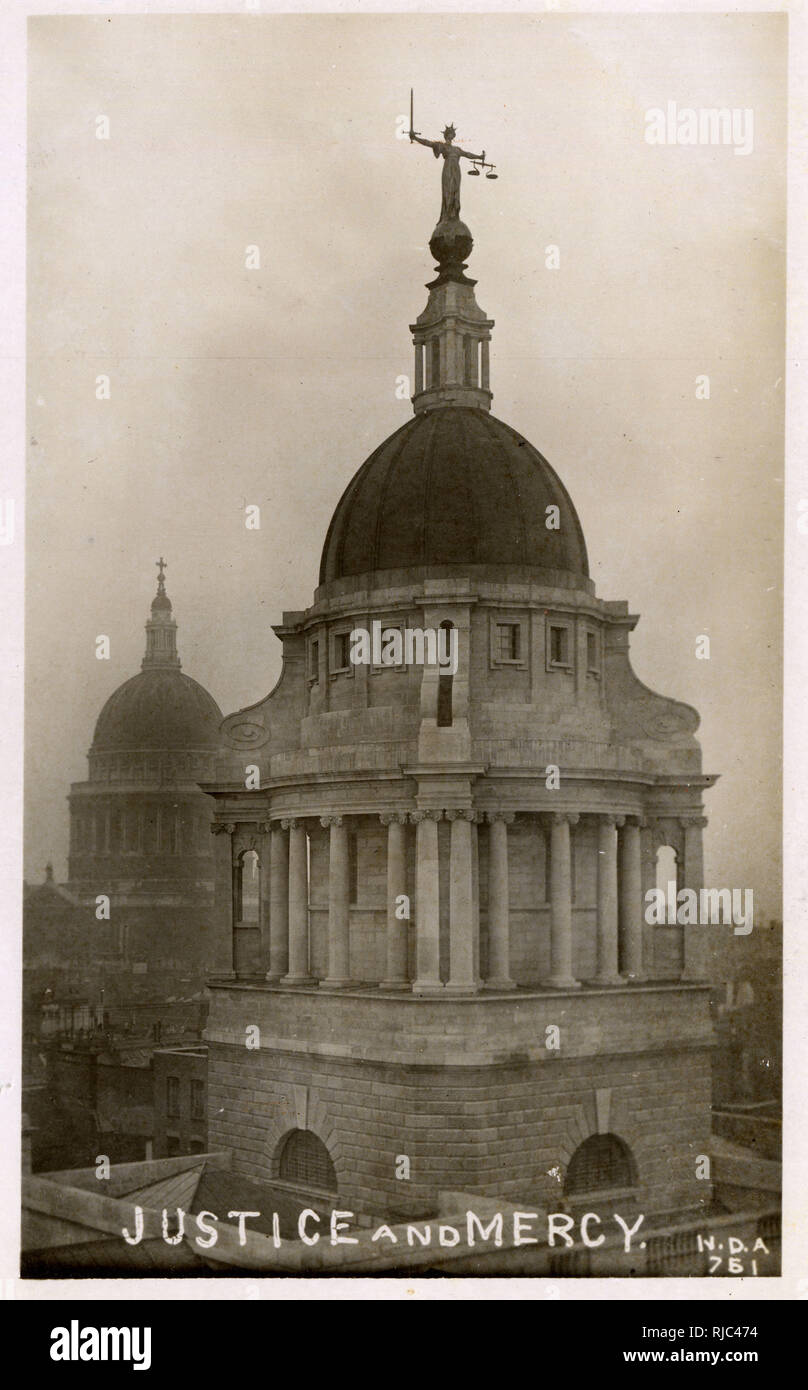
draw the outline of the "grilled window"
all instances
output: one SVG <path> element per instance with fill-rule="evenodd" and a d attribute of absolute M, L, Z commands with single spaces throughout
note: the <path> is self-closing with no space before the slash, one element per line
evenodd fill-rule
<path fill-rule="evenodd" d="M 335 1169 L 327 1149 L 320 1139 L 309 1131 L 295 1130 L 287 1138 L 280 1157 L 279 1178 L 304 1187 L 311 1187 L 330 1192 L 337 1192 L 337 1182 Z"/>
<path fill-rule="evenodd" d="M 498 623 L 497 628 L 497 659 L 502 662 L 511 662 L 520 660 L 520 627 L 518 623 Z"/>
<path fill-rule="evenodd" d="M 634 1181 L 631 1154 L 624 1142 L 612 1134 L 592 1136 L 579 1146 L 571 1158 L 566 1177 L 566 1194 L 571 1195 L 631 1187 Z"/>

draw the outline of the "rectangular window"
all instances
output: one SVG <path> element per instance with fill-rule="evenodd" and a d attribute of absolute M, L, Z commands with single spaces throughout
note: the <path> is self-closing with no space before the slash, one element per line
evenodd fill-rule
<path fill-rule="evenodd" d="M 177 1156 L 180 1152 L 180 1140 L 178 1135 L 166 1135 L 166 1156 Z"/>
<path fill-rule="evenodd" d="M 501 662 L 518 662 L 521 656 L 520 645 L 520 625 L 516 623 L 497 623 L 497 659 Z"/>
<path fill-rule="evenodd" d="M 599 643 L 598 634 L 588 630 L 586 635 L 587 655 L 587 669 L 589 673 L 596 674 L 600 673 Z"/>
<path fill-rule="evenodd" d="M 572 630 L 569 623 L 549 623 L 547 634 L 547 663 L 550 670 L 555 666 L 573 667 L 573 653 Z"/>
<path fill-rule="evenodd" d="M 179 1078 L 172 1076 L 166 1077 L 166 1112 L 169 1117 L 178 1117 L 180 1112 L 179 1105 Z"/>
<path fill-rule="evenodd" d="M 312 683 L 317 683 L 319 676 L 319 640 L 314 640 L 310 643 L 309 650 L 309 678 Z"/>
<path fill-rule="evenodd" d="M 191 1119 L 205 1119 L 205 1107 L 204 1084 L 203 1080 L 192 1079 L 190 1083 L 190 1093 Z"/>
<path fill-rule="evenodd" d="M 351 670 L 350 655 L 351 644 L 350 639 L 350 632 L 342 632 L 334 635 L 332 645 L 332 674 Z"/>

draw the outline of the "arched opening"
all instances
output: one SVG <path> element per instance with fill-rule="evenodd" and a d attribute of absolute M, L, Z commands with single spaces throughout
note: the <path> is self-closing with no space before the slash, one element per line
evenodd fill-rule
<path fill-rule="evenodd" d="M 324 1194 L 336 1194 L 338 1187 L 335 1167 L 325 1144 L 309 1130 L 295 1129 L 283 1140 L 279 1157 L 278 1178 L 303 1189 L 313 1189 Z"/>
<path fill-rule="evenodd" d="M 453 720 L 453 674 L 439 672 L 438 682 L 437 727 L 451 727 Z M 448 620 L 440 623 L 440 629 L 446 634 L 441 643 L 441 648 L 448 653 L 451 649 L 451 639 L 449 635 L 453 628 L 453 624 Z"/>
<path fill-rule="evenodd" d="M 567 1171 L 565 1185 L 566 1196 L 586 1195 L 633 1187 L 636 1181 L 634 1161 L 627 1145 L 617 1136 L 611 1133 L 591 1135 L 573 1153 Z"/>
<path fill-rule="evenodd" d="M 669 883 L 675 883 L 677 892 L 679 887 L 678 878 L 678 859 L 675 849 L 669 845 L 662 845 L 657 848 L 656 865 L 656 877 L 655 886 L 667 895 Z"/>
<path fill-rule="evenodd" d="M 260 859 L 256 850 L 245 850 L 239 855 L 234 870 L 233 915 L 233 969 L 237 975 L 257 973 L 260 965 Z"/>

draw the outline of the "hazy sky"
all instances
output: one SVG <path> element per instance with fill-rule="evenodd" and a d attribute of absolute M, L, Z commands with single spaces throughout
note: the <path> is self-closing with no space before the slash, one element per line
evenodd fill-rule
<path fill-rule="evenodd" d="M 184 670 L 206 685 L 226 713 L 263 696 L 278 678 L 280 646 L 270 629 L 283 612 L 310 604 L 326 527 L 343 488 L 369 452 L 412 413 L 395 395 L 396 376 L 411 371 L 410 324 L 424 307 L 432 263 L 426 246 L 440 206 L 440 169 L 427 151 L 395 137 L 414 85 L 417 128 L 433 137 L 451 120 L 465 148 L 484 148 L 498 165 L 499 181 L 464 180 L 462 214 L 476 237 L 470 266 L 481 307 L 496 321 L 492 345 L 493 412 L 527 435 L 561 475 L 580 514 L 598 593 L 643 615 L 631 642 L 634 670 L 650 687 L 699 708 L 705 770 L 722 774 L 707 798 L 706 869 L 711 884 L 754 888 L 763 915 L 779 915 L 779 843 L 786 16 L 277 17 L 246 16 L 46 18 L 30 22 L 29 401 L 26 875 L 38 880 L 49 857 L 61 879 L 66 871 L 68 783 L 84 778 L 94 722 L 107 695 L 139 668 L 158 554 L 165 554 Z M 755 149 L 745 157 L 726 147 L 647 145 L 644 112 L 668 104 L 752 109 Z M 261 505 L 261 531 L 245 530 L 246 503 Z M 95 637 L 111 636 L 112 660 L 95 660 Z M 710 635 L 711 660 L 695 659 L 698 635 Z M 110 376 L 111 399 L 96 400 L 96 376 Z M 695 378 L 710 375 L 710 400 L 696 399 Z M 245 269 L 245 247 L 260 248 L 261 269 Z M 546 269 L 545 247 L 559 246 L 560 269 Z M 96 139 L 96 117 L 108 117 L 110 139 Z"/>

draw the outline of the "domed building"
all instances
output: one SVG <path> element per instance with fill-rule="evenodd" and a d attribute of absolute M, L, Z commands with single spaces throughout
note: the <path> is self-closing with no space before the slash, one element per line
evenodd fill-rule
<path fill-rule="evenodd" d="M 89 756 L 89 779 L 70 787 L 69 890 L 81 902 L 94 907 L 97 895 L 110 897 L 110 920 L 94 922 L 99 947 L 111 948 L 130 966 L 144 972 L 171 969 L 187 973 L 211 967 L 214 875 L 210 833 L 211 803 L 197 785 L 215 775 L 221 711 L 209 692 L 182 671 L 176 643 L 177 627 L 165 588 L 164 563 L 160 561 L 157 593 L 152 603 L 142 670 L 112 693 L 98 716 Z"/>
<path fill-rule="evenodd" d="M 711 1191 L 696 1169 L 709 1138 L 711 1026 L 699 927 L 646 925 L 643 895 L 655 884 L 659 849 L 673 851 L 679 886 L 702 886 L 702 794 L 716 779 L 702 773 L 695 710 L 649 690 L 631 671 L 628 642 L 638 616 L 595 593 L 580 523 L 570 496 L 548 461 L 518 432 L 490 414 L 489 346 L 493 322 L 480 310 L 464 263 L 471 235 L 447 236 L 444 219 L 430 243 L 439 267 L 424 311 L 414 324 L 414 415 L 374 451 L 343 491 L 325 539 L 317 591 L 309 608 L 286 613 L 274 630 L 283 646 L 283 674 L 270 696 L 224 719 L 230 774 L 205 788 L 214 799 L 220 975 L 212 980 L 209 1028 L 210 1146 L 231 1149 L 234 1168 L 366 1215 L 434 1212 L 440 1191 L 461 1191 L 557 1212 L 562 1207 L 654 1214 L 705 1208 Z M 260 1046 L 244 1048 L 247 1023 L 259 1028 Z M 437 661 L 440 638 L 457 661 Z"/>

